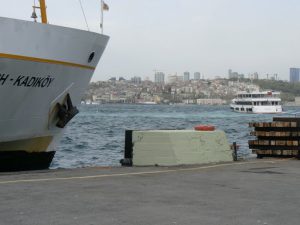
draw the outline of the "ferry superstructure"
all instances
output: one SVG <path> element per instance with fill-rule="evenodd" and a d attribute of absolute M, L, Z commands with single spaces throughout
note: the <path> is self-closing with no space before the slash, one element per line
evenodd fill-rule
<path fill-rule="evenodd" d="M 92 32 L 47 24 L 46 4 L 44 0 L 40 0 L 40 7 L 35 7 L 41 9 L 42 23 L 0 17 L 0 105 L 0 170 L 39 169 L 48 168 L 55 153 L 54 147 L 62 134 L 64 127 L 78 111 L 76 107 L 80 101 L 109 40 L 108 36 Z"/>
<path fill-rule="evenodd" d="M 260 92 L 241 92 L 237 94 L 236 98 L 233 99 L 231 105 L 230 103 L 230 107 L 234 112 L 247 113 L 254 113 L 261 114 L 265 113 L 269 114 L 274 113 L 282 113 L 282 109 L 280 96 L 280 92 L 270 91 L 264 91 Z"/>

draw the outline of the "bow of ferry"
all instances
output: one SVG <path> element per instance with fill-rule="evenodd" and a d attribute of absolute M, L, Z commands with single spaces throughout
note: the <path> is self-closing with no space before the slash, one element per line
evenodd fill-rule
<path fill-rule="evenodd" d="M 109 37 L 101 34 L 63 27 L 0 17 L 0 134 L 0 170 L 39 169 L 48 168 L 55 153 L 54 147 L 62 133 L 66 121 L 59 124 L 64 116 L 61 111 L 73 110 L 68 103 L 72 102 L 72 107 L 78 105 L 107 44 Z"/>

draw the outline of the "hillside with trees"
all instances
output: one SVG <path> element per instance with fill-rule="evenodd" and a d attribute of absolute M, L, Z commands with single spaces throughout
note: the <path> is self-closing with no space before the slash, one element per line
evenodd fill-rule
<path fill-rule="evenodd" d="M 272 80 L 255 80 L 252 82 L 256 84 L 261 87 L 259 88 L 266 89 L 280 91 L 281 93 L 281 97 L 283 101 L 294 101 L 295 97 L 296 96 L 300 96 L 300 82 L 298 83 L 292 83 L 285 81 L 278 80 L 280 81 Z"/>

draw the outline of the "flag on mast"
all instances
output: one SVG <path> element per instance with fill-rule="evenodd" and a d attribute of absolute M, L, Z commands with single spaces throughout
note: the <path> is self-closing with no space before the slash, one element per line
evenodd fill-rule
<path fill-rule="evenodd" d="M 102 9 L 105 11 L 109 11 L 109 7 L 108 4 L 106 4 L 103 0 L 102 5 Z"/>

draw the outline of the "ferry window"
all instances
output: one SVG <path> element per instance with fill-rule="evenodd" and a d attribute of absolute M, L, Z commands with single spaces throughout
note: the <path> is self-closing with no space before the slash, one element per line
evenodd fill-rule
<path fill-rule="evenodd" d="M 235 110 L 239 110 L 239 108 L 235 108 Z"/>
<path fill-rule="evenodd" d="M 254 102 L 254 106 L 255 105 L 258 103 Z"/>
<path fill-rule="evenodd" d="M 241 111 L 244 111 L 244 108 L 241 108 Z"/>
<path fill-rule="evenodd" d="M 252 112 L 252 108 L 249 108 L 248 111 L 251 112 Z"/>

